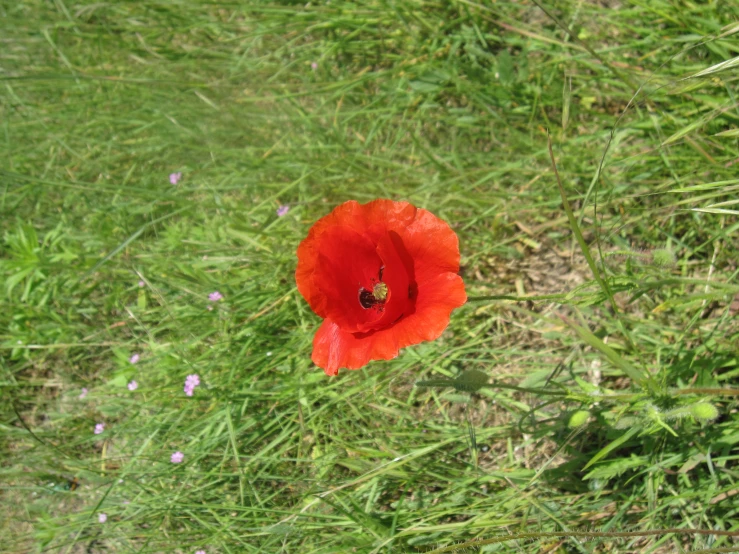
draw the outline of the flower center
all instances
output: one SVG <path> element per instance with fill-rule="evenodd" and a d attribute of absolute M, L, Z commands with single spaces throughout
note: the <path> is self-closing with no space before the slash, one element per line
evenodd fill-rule
<path fill-rule="evenodd" d="M 359 301 L 361 306 L 365 309 L 369 309 L 375 307 L 381 311 L 383 310 L 385 302 L 388 296 L 389 290 L 388 286 L 382 282 L 376 282 L 371 291 L 362 287 L 359 291 Z"/>
<path fill-rule="evenodd" d="M 382 282 L 378 282 L 380 283 L 375 284 L 372 292 L 374 297 L 379 301 L 386 301 L 388 294 L 388 288 L 386 284 Z"/>

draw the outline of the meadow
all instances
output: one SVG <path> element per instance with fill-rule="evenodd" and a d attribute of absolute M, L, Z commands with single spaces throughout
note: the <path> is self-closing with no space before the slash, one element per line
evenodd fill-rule
<path fill-rule="evenodd" d="M 739 264 L 739 139 L 739 3 L 708 0 L 555 0 L 179 1 L 0 0 L 0 514 L 3 553 L 366 553 L 449 552 L 616 553 L 739 552 Z M 347 200 L 378 199 L 406 200 L 446 220 L 459 237 L 462 276 L 469 297 L 440 339 L 404 349 L 398 357 L 329 377 L 311 362 L 312 339 L 321 322 L 295 287 L 296 249 L 313 223 Z"/>

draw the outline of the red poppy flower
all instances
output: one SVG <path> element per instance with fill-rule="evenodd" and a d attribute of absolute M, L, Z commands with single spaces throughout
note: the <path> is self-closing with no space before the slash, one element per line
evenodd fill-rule
<path fill-rule="evenodd" d="M 407 203 L 381 199 L 362 205 L 355 201 L 346 202 L 315 223 L 299 246 L 296 278 L 298 289 L 315 313 L 325 319 L 314 338 L 312 360 L 329 375 L 337 375 L 339 368 L 358 369 L 372 360 L 395 358 L 401 348 L 438 338 L 448 325 L 451 312 L 466 302 L 464 283 L 458 274 L 460 257 L 457 236 L 447 224 L 429 212 Z"/>

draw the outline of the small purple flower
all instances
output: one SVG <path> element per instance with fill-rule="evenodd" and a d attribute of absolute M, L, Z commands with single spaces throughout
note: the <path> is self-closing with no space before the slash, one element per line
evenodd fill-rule
<path fill-rule="evenodd" d="M 175 464 L 181 463 L 184 459 L 184 455 L 182 452 L 178 451 L 171 455 L 171 463 L 177 463 Z"/>
<path fill-rule="evenodd" d="M 134 353 L 129 359 L 129 361 L 131 364 L 135 364 L 140 360 L 140 356 L 138 353 Z"/>
<path fill-rule="evenodd" d="M 317 61 L 316 63 L 315 61 L 311 63 L 311 69 L 315 71 L 318 67 Z"/>
<path fill-rule="evenodd" d="M 289 210 L 289 206 L 287 205 L 280 205 L 276 212 L 278 217 L 282 217 L 286 215 L 287 214 Z"/>
<path fill-rule="evenodd" d="M 177 184 L 180 180 L 182 178 L 182 174 L 181 172 L 177 172 L 175 173 L 171 173 L 169 176 L 170 183 L 173 185 L 177 185 Z"/>
<path fill-rule="evenodd" d="M 196 554 L 205 554 L 207 553 L 203 550 L 199 550 L 194 553 Z"/>
<path fill-rule="evenodd" d="M 134 380 L 130 381 L 127 386 L 129 391 L 135 391 L 138 387 L 138 383 Z"/>
<path fill-rule="evenodd" d="M 193 396 L 194 390 L 200 383 L 200 377 L 196 374 L 188 375 L 185 381 L 184 390 L 185 394 L 190 397 Z"/>
<path fill-rule="evenodd" d="M 84 387 L 81 390 L 81 392 L 78 397 L 79 399 L 83 399 L 87 396 L 88 392 L 88 389 Z"/>
<path fill-rule="evenodd" d="M 223 295 L 218 291 L 217 291 L 210 293 L 208 297 L 211 302 L 216 302 L 223 299 Z"/>
<path fill-rule="evenodd" d="M 98 435 L 99 434 L 103 433 L 104 431 L 105 424 L 103 423 L 97 423 L 95 426 L 94 430 L 94 434 Z"/>
<path fill-rule="evenodd" d="M 103 513 L 99 513 L 98 515 L 98 519 L 99 523 L 105 523 L 107 520 L 107 514 Z"/>
<path fill-rule="evenodd" d="M 145 286 L 145 282 L 143 280 L 139 280 L 138 285 L 141 289 L 142 288 Z"/>

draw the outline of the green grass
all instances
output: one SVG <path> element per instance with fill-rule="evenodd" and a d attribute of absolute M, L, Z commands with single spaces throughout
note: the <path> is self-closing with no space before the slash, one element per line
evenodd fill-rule
<path fill-rule="evenodd" d="M 739 8 L 731 2 L 492 2 L 204 2 L 0 1 L 0 275 L 4 284 L 0 299 L 0 496 L 2 549 L 9 552 L 420 552 L 503 534 L 590 531 L 739 530 L 737 509 L 739 424 L 736 397 L 715 389 L 739 388 L 738 259 L 739 112 L 736 91 L 739 48 Z M 294 287 L 295 249 L 312 223 L 344 200 L 405 199 L 446 219 L 459 234 L 465 283 L 473 300 L 455 313 L 442 339 L 407 349 L 397 358 L 329 379 L 310 362 L 311 338 L 320 323 Z M 714 552 L 739 550 L 737 537 L 666 532 L 640 537 L 538 537 L 459 548 L 459 552 Z M 470 370 L 484 371 L 493 386 L 444 382 Z M 547 148 L 548 129 L 572 220 L 568 219 Z M 192 372 L 204 381 L 191 399 L 181 389 Z M 217 289 L 225 298 L 208 311 L 208 294 Z M 172 187 L 167 175 L 178 170 L 184 179 Z M 182 465 L 168 461 L 175 450 L 185 453 Z M 274 213 L 281 203 L 291 207 L 282 219 Z"/>

